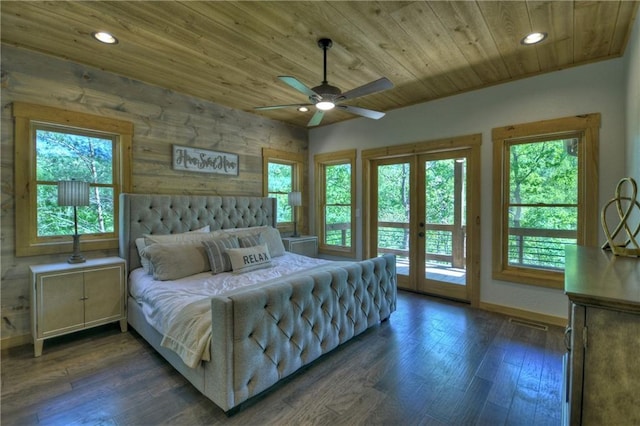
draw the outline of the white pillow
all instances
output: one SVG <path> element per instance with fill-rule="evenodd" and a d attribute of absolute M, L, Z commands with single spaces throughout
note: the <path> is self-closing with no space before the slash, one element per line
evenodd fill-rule
<path fill-rule="evenodd" d="M 242 248 L 252 247 L 260 244 L 264 244 L 265 242 L 261 236 L 261 234 L 258 234 L 254 235 L 249 235 L 238 238 L 239 243 L 239 247 Z"/>
<path fill-rule="evenodd" d="M 207 254 L 205 248 L 202 244 L 183 244 L 153 244 L 144 248 L 143 252 L 143 258 L 146 258 L 152 266 L 153 276 L 155 280 L 173 280 L 181 278 L 210 270 L 210 266 Z"/>
<path fill-rule="evenodd" d="M 191 242 L 182 237 L 177 236 L 188 234 L 201 233 L 210 234 L 210 226 L 207 225 L 199 229 L 178 234 L 174 234 L 162 235 L 164 241 L 155 241 L 160 239 L 161 235 L 156 235 L 146 234 L 142 237 L 135 240 L 136 245 L 141 262 L 143 268 L 147 274 L 152 275 L 153 273 L 152 266 L 149 262 L 149 260 L 142 255 L 143 250 L 149 245 L 160 242 L 167 243 L 175 243 L 180 241 Z"/>
<path fill-rule="evenodd" d="M 213 231 L 214 236 L 218 238 L 228 236 L 234 236 L 239 238 L 246 236 L 259 234 L 264 231 L 269 227 L 267 226 L 256 226 L 258 227 L 238 228 L 221 229 Z"/>
<path fill-rule="evenodd" d="M 232 268 L 234 273 L 241 273 L 253 270 L 270 267 L 271 265 L 271 257 L 268 248 L 266 244 L 261 244 L 256 246 L 245 248 L 229 248 L 226 251 L 231 261 Z"/>
<path fill-rule="evenodd" d="M 280 232 L 275 227 L 269 227 L 260 234 L 263 240 L 267 244 L 271 257 L 277 257 L 281 256 L 285 254 L 285 249 L 281 237 Z"/>

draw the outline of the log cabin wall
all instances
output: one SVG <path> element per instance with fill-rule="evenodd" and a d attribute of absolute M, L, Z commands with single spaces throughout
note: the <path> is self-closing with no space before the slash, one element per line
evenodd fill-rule
<path fill-rule="evenodd" d="M 0 172 L 2 184 L 1 251 L 1 326 L 2 348 L 30 342 L 29 295 L 29 265 L 66 261 L 68 254 L 26 257 L 15 257 L 14 148 L 12 102 L 19 101 L 49 106 L 129 121 L 134 124 L 132 187 L 134 193 L 170 193 L 261 196 L 262 192 L 262 147 L 303 154 L 304 159 L 308 158 L 308 137 L 306 128 L 298 128 L 241 111 L 229 109 L 213 103 L 79 64 L 2 44 L 1 55 L 1 94 L 2 110 Z M 191 146 L 239 154 L 239 177 L 174 171 L 172 165 L 172 144 Z M 101 252 L 83 252 L 89 258 L 118 254 L 116 250 Z M 308 162 L 305 161 L 303 191 L 307 193 Z M 301 223 L 302 231 L 307 232 L 307 223 Z"/>

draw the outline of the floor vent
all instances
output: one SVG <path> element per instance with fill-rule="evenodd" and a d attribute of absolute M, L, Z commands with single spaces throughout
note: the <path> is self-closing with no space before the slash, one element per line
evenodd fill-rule
<path fill-rule="evenodd" d="M 529 321 L 521 319 L 513 318 L 509 318 L 509 322 L 516 325 L 519 325 L 528 327 L 544 331 L 548 331 L 548 327 L 547 325 L 531 321 Z"/>

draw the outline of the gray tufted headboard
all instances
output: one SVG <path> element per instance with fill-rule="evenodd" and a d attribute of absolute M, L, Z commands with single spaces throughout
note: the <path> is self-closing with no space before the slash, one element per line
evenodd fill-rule
<path fill-rule="evenodd" d="M 119 207 L 119 256 L 126 260 L 129 271 L 141 266 L 135 243 L 136 238 L 140 238 L 145 234 L 167 234 L 187 232 L 209 225 L 211 230 L 261 226 L 276 226 L 276 199 L 267 197 L 180 195 L 126 194 L 120 194 Z"/>

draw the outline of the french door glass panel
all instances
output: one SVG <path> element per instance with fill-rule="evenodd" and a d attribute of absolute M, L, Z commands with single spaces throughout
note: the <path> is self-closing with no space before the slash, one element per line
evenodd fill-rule
<path fill-rule="evenodd" d="M 467 300 L 466 245 L 467 159 L 455 151 L 420 156 L 420 166 L 419 174 L 425 177 L 418 181 L 424 185 L 418 190 L 421 198 L 418 202 L 420 222 L 418 226 L 418 242 L 420 257 L 418 261 L 423 267 L 418 280 L 419 290 L 444 296 Z"/>
<path fill-rule="evenodd" d="M 397 275 L 408 276 L 410 272 L 410 196 L 411 192 L 410 173 L 410 162 L 400 162 L 392 164 L 377 164 L 377 192 L 377 254 L 394 253 L 396 256 L 396 263 Z"/>

